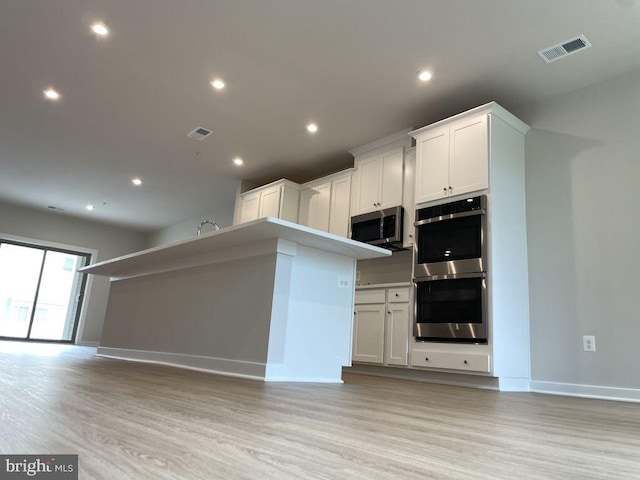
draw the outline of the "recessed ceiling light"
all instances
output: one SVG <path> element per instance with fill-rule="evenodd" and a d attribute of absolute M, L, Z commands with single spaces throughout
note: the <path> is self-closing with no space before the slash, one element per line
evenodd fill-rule
<path fill-rule="evenodd" d="M 89 211 L 95 210 L 94 209 L 95 207 L 93 205 L 89 204 L 84 207 Z"/>
<path fill-rule="evenodd" d="M 235 165 L 239 166 L 243 164 L 244 163 L 243 160 L 239 157 L 237 157 L 232 160 Z"/>
<path fill-rule="evenodd" d="M 310 133 L 314 133 L 318 131 L 318 126 L 314 123 L 310 123 L 306 125 L 306 128 Z"/>
<path fill-rule="evenodd" d="M 418 73 L 418 79 L 424 82 L 429 81 L 432 77 L 432 73 L 428 71 L 425 70 Z"/>
<path fill-rule="evenodd" d="M 91 25 L 91 30 L 96 34 L 100 36 L 106 36 L 109 34 L 109 30 L 107 26 L 104 24 L 100 22 L 96 22 Z"/>
<path fill-rule="evenodd" d="M 53 88 L 49 88 L 43 91 L 46 98 L 52 100 L 57 100 L 60 98 L 60 94 L 54 89 Z"/>
<path fill-rule="evenodd" d="M 215 79 L 209 83 L 216 89 L 219 90 L 224 89 L 226 85 L 224 81 L 220 79 Z"/>
<path fill-rule="evenodd" d="M 131 180 L 134 185 L 138 186 L 142 184 L 143 183 L 141 179 L 136 177 Z"/>

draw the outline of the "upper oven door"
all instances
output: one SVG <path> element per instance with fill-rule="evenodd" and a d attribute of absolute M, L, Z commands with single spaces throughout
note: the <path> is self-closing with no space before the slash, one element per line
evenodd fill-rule
<path fill-rule="evenodd" d="M 446 275 L 481 272 L 486 271 L 486 212 L 482 210 L 448 215 L 419 221 L 415 223 L 416 228 L 414 249 L 415 254 L 414 277 L 418 278 L 439 275 Z"/>

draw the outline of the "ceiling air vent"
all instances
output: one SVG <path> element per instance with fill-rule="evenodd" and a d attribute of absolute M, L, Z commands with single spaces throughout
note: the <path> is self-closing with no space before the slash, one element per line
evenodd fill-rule
<path fill-rule="evenodd" d="M 211 130 L 206 129 L 202 127 L 196 127 L 196 128 L 187 134 L 187 136 L 193 139 L 198 140 L 200 141 L 209 136 L 212 132 Z"/>
<path fill-rule="evenodd" d="M 586 48 L 591 47 L 591 44 L 584 35 L 580 35 L 579 37 L 573 38 L 545 49 L 539 50 L 538 53 L 543 60 L 547 63 L 550 63 L 566 56 L 577 52 Z"/>

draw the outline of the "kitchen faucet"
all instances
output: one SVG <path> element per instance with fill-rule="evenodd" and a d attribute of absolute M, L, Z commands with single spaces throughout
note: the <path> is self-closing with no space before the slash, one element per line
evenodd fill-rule
<path fill-rule="evenodd" d="M 211 220 L 204 220 L 198 225 L 197 230 L 197 234 L 195 235 L 199 236 L 201 235 L 201 231 L 204 225 L 207 224 L 211 224 L 214 228 L 216 231 L 221 229 L 220 228 L 215 221 Z"/>

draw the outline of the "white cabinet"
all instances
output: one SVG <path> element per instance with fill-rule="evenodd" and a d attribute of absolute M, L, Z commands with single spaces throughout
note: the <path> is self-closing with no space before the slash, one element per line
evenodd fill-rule
<path fill-rule="evenodd" d="M 385 304 L 378 304 L 376 305 L 355 305 L 354 312 L 353 361 L 383 364 L 384 344 L 385 316 Z"/>
<path fill-rule="evenodd" d="M 234 221 L 234 224 L 243 223 L 259 218 L 260 210 L 260 206 L 261 192 L 250 192 L 239 196 L 237 203 Z"/>
<path fill-rule="evenodd" d="M 410 294 L 409 287 L 357 290 L 354 311 L 353 361 L 389 365 L 408 366 L 408 348 L 410 321 Z"/>
<path fill-rule="evenodd" d="M 416 159 L 415 200 L 416 204 L 437 200 L 445 197 L 464 194 L 488 188 L 489 168 L 489 130 L 488 113 L 483 113 L 471 117 L 439 122 L 433 126 L 425 127 L 412 133 L 416 141 L 417 154 Z"/>
<path fill-rule="evenodd" d="M 355 163 L 356 173 L 354 178 L 353 215 L 357 215 L 395 206 L 401 205 L 403 200 L 404 147 L 400 147 L 360 159 L 356 158 Z"/>
<path fill-rule="evenodd" d="M 403 200 L 402 204 L 404 209 L 403 232 L 403 247 L 408 250 L 413 246 L 414 242 L 415 226 L 414 228 L 415 216 L 415 184 L 414 180 L 415 176 L 416 151 L 415 147 L 405 150 L 404 181 L 404 185 Z"/>
<path fill-rule="evenodd" d="M 236 208 L 234 214 L 234 225 L 269 216 L 278 218 L 294 222 L 297 222 L 300 197 L 300 192 L 299 185 L 284 179 L 246 192 L 239 195 L 236 202 Z"/>
<path fill-rule="evenodd" d="M 352 189 L 352 174 L 350 171 L 349 174 L 340 178 L 332 180 L 329 222 L 329 233 L 349 238 L 350 222 L 351 191 Z"/>
<path fill-rule="evenodd" d="M 298 223 L 327 232 L 345 237 L 349 235 L 350 213 L 351 185 L 352 169 L 341 172 L 302 185 L 302 190 L 300 198 L 300 210 Z"/>
<path fill-rule="evenodd" d="M 331 182 L 327 182 L 310 188 L 306 188 L 301 191 L 300 204 L 299 223 L 313 228 L 327 232 L 329 228 L 331 193 Z"/>
<path fill-rule="evenodd" d="M 411 353 L 411 364 L 415 367 L 423 367 L 466 371 L 487 373 L 491 371 L 490 364 L 490 355 L 482 353 L 468 353 L 448 352 L 430 351 L 427 346 L 425 350 L 413 350 Z"/>

